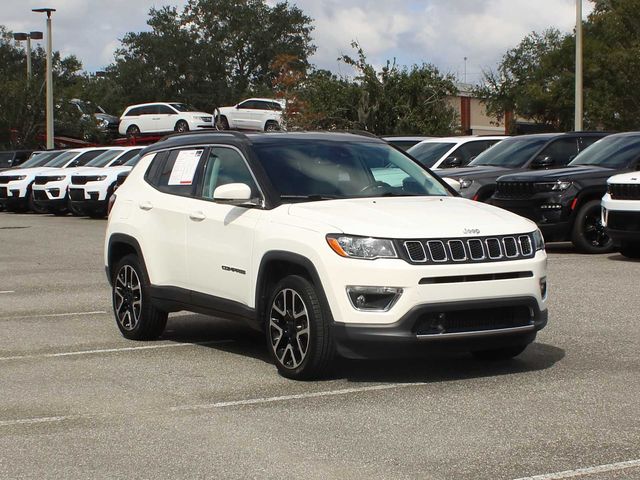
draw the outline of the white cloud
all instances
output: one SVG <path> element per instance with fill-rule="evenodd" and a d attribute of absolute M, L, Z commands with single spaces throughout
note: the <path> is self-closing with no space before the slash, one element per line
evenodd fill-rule
<path fill-rule="evenodd" d="M 575 0 L 291 0 L 316 21 L 313 36 L 318 49 L 311 61 L 320 67 L 349 74 L 350 70 L 336 60 L 343 53 L 353 54 L 349 42 L 357 39 L 373 64 L 380 65 L 396 57 L 401 64 L 434 63 L 444 72 L 462 73 L 463 57 L 468 57 L 469 80 L 476 80 L 481 69 L 494 67 L 504 52 L 515 45 L 529 32 L 553 27 L 570 32 L 575 22 Z M 148 9 L 168 4 L 182 7 L 187 0 L 48 0 L 46 5 L 59 9 L 53 15 L 54 47 L 64 53 L 77 55 L 90 72 L 102 68 L 113 60 L 113 52 L 119 45 L 119 41 L 127 32 L 145 30 Z M 32 13 L 31 8 L 42 6 L 42 0 L 1 0 L 3 13 L 1 23 L 14 31 L 45 30 L 44 15 Z M 592 6 L 585 2 L 585 14 Z"/>

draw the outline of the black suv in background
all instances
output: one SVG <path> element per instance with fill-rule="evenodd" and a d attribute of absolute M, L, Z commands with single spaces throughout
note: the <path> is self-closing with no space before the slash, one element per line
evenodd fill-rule
<path fill-rule="evenodd" d="M 488 202 L 533 220 L 538 224 L 547 241 L 563 241 L 570 240 L 579 251 L 586 253 L 602 253 L 613 250 L 613 243 L 603 227 L 601 220 L 601 199 L 606 192 L 608 178 L 615 174 L 640 169 L 640 132 L 627 132 L 608 136 L 577 156 L 566 168 L 548 171 L 526 172 L 502 176 L 498 179 L 496 191 Z"/>
<path fill-rule="evenodd" d="M 524 171 L 563 167 L 576 157 L 579 153 L 607 134 L 603 132 L 571 132 L 565 133 L 533 134 L 507 138 L 480 154 L 465 168 L 449 169 L 445 171 L 435 169 L 434 173 L 454 179 L 460 183 L 460 193 L 463 197 L 480 201 L 486 201 L 495 191 L 497 178 L 506 174 Z"/>
<path fill-rule="evenodd" d="M 19 165 L 28 160 L 33 152 L 32 150 L 17 150 L 15 151 L 0 151 L 0 171 L 15 167 Z"/>

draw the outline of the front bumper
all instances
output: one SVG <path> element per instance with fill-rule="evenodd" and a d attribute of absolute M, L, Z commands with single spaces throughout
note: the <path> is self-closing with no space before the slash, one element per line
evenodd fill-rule
<path fill-rule="evenodd" d="M 339 353 L 348 358 L 365 358 L 412 355 L 428 352 L 472 351 L 528 344 L 534 341 L 537 332 L 546 326 L 548 318 L 547 310 L 540 310 L 536 297 L 522 297 L 456 302 L 450 302 L 418 305 L 410 310 L 395 323 L 384 325 L 356 325 L 341 323 L 334 323 L 332 329 Z M 475 325 L 474 329 L 464 329 L 471 325 Z"/>
<path fill-rule="evenodd" d="M 7 184 L 0 185 L 0 201 L 7 209 L 20 208 L 28 205 L 28 198 L 26 194 L 28 190 L 28 184 L 21 184 L 17 182 L 10 182 Z"/>
<path fill-rule="evenodd" d="M 525 199 L 491 197 L 487 203 L 504 209 L 533 221 L 537 224 L 544 236 L 546 241 L 563 241 L 570 240 L 574 217 L 571 205 L 574 197 L 567 197 L 557 194 L 547 194 L 541 193 Z"/>
<path fill-rule="evenodd" d="M 609 194 L 603 196 L 602 205 L 602 221 L 606 228 L 606 232 L 613 240 L 617 244 L 624 242 L 640 243 L 640 200 L 612 200 Z"/>

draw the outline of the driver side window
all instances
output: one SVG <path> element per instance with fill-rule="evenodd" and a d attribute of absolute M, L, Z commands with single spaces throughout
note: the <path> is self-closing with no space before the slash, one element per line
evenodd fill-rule
<path fill-rule="evenodd" d="M 232 183 L 242 183 L 248 185 L 251 189 L 252 197 L 258 197 L 258 188 L 244 159 L 240 153 L 232 148 L 220 147 L 212 147 L 209 152 L 203 177 L 202 197 L 213 201 L 215 189 L 220 186 Z"/>

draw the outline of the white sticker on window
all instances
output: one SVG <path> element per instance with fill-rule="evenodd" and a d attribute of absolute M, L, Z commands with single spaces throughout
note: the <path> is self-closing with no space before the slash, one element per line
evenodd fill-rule
<path fill-rule="evenodd" d="M 179 152 L 173 167 L 168 181 L 168 185 L 192 185 L 194 176 L 200 159 L 204 150 L 185 150 Z"/>

